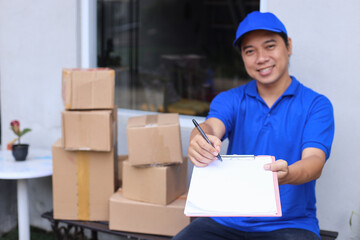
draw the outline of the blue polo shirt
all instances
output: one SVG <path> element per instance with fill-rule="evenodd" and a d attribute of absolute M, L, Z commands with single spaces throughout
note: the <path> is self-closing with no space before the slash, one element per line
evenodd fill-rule
<path fill-rule="evenodd" d="M 240 154 L 271 155 L 278 159 L 286 160 L 290 165 L 301 159 L 302 152 L 305 148 L 312 147 L 324 150 L 327 159 L 330 154 L 334 133 L 334 121 L 332 104 L 327 98 L 304 86 L 293 77 L 291 84 L 281 97 L 269 108 L 257 92 L 256 81 L 252 81 L 247 84 L 221 93 L 212 101 L 207 118 L 217 118 L 224 123 L 226 130 L 224 138 L 229 138 L 229 144 L 227 154 Z M 258 232 L 271 231 L 284 228 L 298 228 L 310 230 L 319 236 L 319 228 L 316 213 L 315 181 L 311 181 L 305 184 L 297 185 L 280 185 L 280 194 L 283 217 L 213 217 L 214 220 L 229 227 L 248 232 Z"/>

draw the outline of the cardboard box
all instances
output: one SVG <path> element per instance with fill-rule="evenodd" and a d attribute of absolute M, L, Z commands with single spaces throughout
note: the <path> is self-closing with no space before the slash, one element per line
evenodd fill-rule
<path fill-rule="evenodd" d="M 52 147 L 53 171 L 52 181 L 53 185 L 53 199 L 54 219 L 78 220 L 97 221 L 109 221 L 109 199 L 117 189 L 116 182 L 117 182 L 116 169 L 117 158 L 114 151 L 106 152 L 65 151 L 61 143 L 60 138 Z"/>
<path fill-rule="evenodd" d="M 116 117 L 117 111 L 111 110 L 94 110 L 90 111 L 62 111 L 62 136 L 63 144 L 66 150 L 74 150 L 97 151 L 110 151 L 116 141 L 117 135 L 117 124 Z"/>
<path fill-rule="evenodd" d="M 166 206 L 130 200 L 123 197 L 123 196 L 120 190 L 110 198 L 110 213 L 109 228 L 112 230 L 135 232 L 150 234 L 173 236 L 175 235 L 190 223 L 190 218 L 184 215 L 184 210 L 186 201 L 186 197 L 182 196 L 170 204 Z"/>
<path fill-rule="evenodd" d="M 63 69 L 62 75 L 63 101 L 64 101 L 65 109 L 81 110 L 79 109 L 112 109 L 114 106 L 115 74 L 114 70 L 106 68 L 100 68 L 96 69 Z"/>
<path fill-rule="evenodd" d="M 128 159 L 128 155 L 119 155 L 118 158 L 118 167 L 117 165 L 118 172 L 117 170 L 118 181 L 119 187 L 122 187 L 122 182 L 123 176 L 122 171 L 123 173 L 123 162 Z"/>
<path fill-rule="evenodd" d="M 131 199 L 150 203 L 166 205 L 170 203 L 186 192 L 187 188 L 187 159 L 182 164 L 178 164 L 165 166 L 149 167 L 137 167 L 133 166 L 127 161 L 123 161 L 123 180 L 122 185 L 124 197 Z"/>
<path fill-rule="evenodd" d="M 183 162 L 180 128 L 178 114 L 158 114 L 156 115 L 150 115 L 134 117 L 129 118 L 127 126 L 127 135 L 129 159 L 130 163 L 135 166 L 143 165 L 158 164 L 181 163 Z"/>

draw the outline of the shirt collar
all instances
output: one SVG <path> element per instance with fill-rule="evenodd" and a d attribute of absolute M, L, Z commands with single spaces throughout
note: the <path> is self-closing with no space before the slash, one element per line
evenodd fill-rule
<path fill-rule="evenodd" d="M 300 83 L 299 82 L 295 77 L 291 76 L 292 81 L 290 85 L 283 94 L 282 96 L 291 96 L 296 94 L 296 90 Z M 245 91 L 247 95 L 254 97 L 259 97 L 257 90 L 256 80 L 253 80 L 249 82 L 247 87 Z"/>

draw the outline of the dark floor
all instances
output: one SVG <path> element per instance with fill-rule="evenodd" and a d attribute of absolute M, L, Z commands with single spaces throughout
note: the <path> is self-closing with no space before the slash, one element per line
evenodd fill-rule
<path fill-rule="evenodd" d="M 47 232 L 41 229 L 33 227 L 31 227 L 31 240 L 54 240 L 54 234 L 51 232 Z M 18 231 L 17 227 L 11 231 L 0 237 L 0 240 L 18 240 Z M 333 240 L 337 238 L 338 234 L 337 232 L 327 231 L 321 230 L 321 240 Z M 118 239 L 122 239 L 124 238 L 120 238 Z"/>
<path fill-rule="evenodd" d="M 54 238 L 54 236 L 52 232 L 47 232 L 43 230 L 33 227 L 32 226 L 30 230 L 31 232 L 31 240 L 53 240 Z M 18 228 L 16 227 L 11 231 L 0 237 L 0 240 L 18 240 Z"/>

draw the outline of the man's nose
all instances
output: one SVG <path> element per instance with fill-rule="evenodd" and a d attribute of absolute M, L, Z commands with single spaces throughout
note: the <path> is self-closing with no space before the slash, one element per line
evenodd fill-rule
<path fill-rule="evenodd" d="M 258 51 L 257 60 L 257 64 L 261 64 L 268 61 L 269 59 L 268 53 L 264 50 L 260 50 Z"/>

